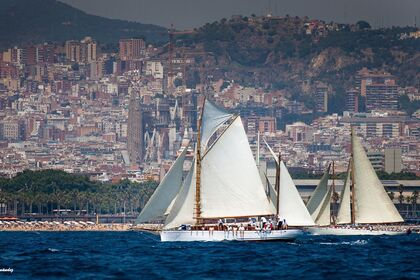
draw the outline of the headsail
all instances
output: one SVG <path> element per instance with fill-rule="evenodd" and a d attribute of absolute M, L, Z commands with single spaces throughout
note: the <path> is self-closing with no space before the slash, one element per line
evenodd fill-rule
<path fill-rule="evenodd" d="M 288 225 L 293 226 L 314 226 L 315 224 L 302 200 L 294 183 L 283 161 L 281 161 L 280 168 L 280 189 L 279 210 L 279 214 L 281 218 L 285 218 Z"/>
<path fill-rule="evenodd" d="M 315 224 L 319 226 L 329 226 L 331 223 L 331 209 L 330 207 L 331 203 L 331 199 L 332 187 L 328 187 L 328 190 L 320 206 L 320 208 L 319 212 L 317 216 L 314 220 L 315 220 Z"/>
<path fill-rule="evenodd" d="M 223 124 L 234 115 L 228 113 L 217 107 L 214 104 L 207 100 L 205 100 L 204 105 L 202 118 L 201 135 L 201 152 L 203 155 L 207 147 L 208 142 L 212 136 L 222 124 Z"/>
<path fill-rule="evenodd" d="M 314 222 L 305 205 L 283 161 L 281 161 L 280 166 L 280 187 L 279 210 L 279 214 L 282 219 L 286 219 L 287 224 L 291 226 L 315 226 Z M 278 159 L 274 152 L 268 144 L 264 139 L 266 145 L 278 165 Z M 273 200 L 274 204 L 277 199 L 277 195 L 275 200 Z"/>
<path fill-rule="evenodd" d="M 317 220 L 324 202 L 326 198 L 329 191 L 328 185 L 329 173 L 331 165 L 329 164 L 327 168 L 309 200 L 307 204 L 307 208 L 313 219 L 315 221 Z M 329 197 L 328 200 L 329 202 Z"/>
<path fill-rule="evenodd" d="M 354 195 L 355 205 L 355 223 L 390 223 L 403 222 L 403 219 L 387 194 L 382 184 L 378 178 L 375 171 L 372 166 L 358 137 L 352 132 L 352 144 L 354 167 L 354 185 L 355 191 Z"/>
<path fill-rule="evenodd" d="M 163 179 L 150 198 L 146 205 L 141 212 L 137 218 L 136 223 L 142 223 L 153 220 L 159 218 L 163 218 L 166 211 L 170 205 L 172 201 L 176 196 L 180 189 L 182 184 L 182 180 L 183 166 L 187 149 L 186 146 L 182 152 L 171 167 L 168 172 Z"/>
<path fill-rule="evenodd" d="M 351 190 L 350 189 L 351 182 L 350 167 L 350 163 L 349 165 L 346 177 L 340 197 L 341 197 L 341 200 L 337 216 L 337 224 L 350 224 L 351 222 L 351 209 L 350 198 L 351 200 L 350 194 Z"/>
<path fill-rule="evenodd" d="M 201 168 L 201 218 L 228 217 L 236 217 L 268 215 L 275 213 L 273 208 L 266 196 L 256 164 L 240 117 L 236 118 L 208 150 L 202 159 Z"/>
<path fill-rule="evenodd" d="M 195 201 L 196 175 L 196 165 L 195 159 L 190 170 L 182 185 L 181 189 L 178 194 L 175 200 L 165 221 L 164 229 L 168 229 L 177 227 L 183 224 L 193 224 L 195 221 L 193 216 L 194 210 Z"/>

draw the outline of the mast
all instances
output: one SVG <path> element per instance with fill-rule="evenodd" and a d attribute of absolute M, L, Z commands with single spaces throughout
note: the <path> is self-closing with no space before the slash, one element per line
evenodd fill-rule
<path fill-rule="evenodd" d="M 353 146 L 354 145 L 353 141 L 353 137 L 354 131 L 352 126 L 351 131 L 351 150 L 352 148 L 350 163 L 351 161 L 351 199 L 352 197 L 351 204 L 351 222 L 354 226 L 355 222 L 355 187 L 354 180 L 355 182 L 354 170 L 355 172 L 354 165 Z"/>
<path fill-rule="evenodd" d="M 260 133 L 258 130 L 257 136 L 257 140 L 256 155 L 256 164 L 259 170 L 260 164 Z"/>
<path fill-rule="evenodd" d="M 337 197 L 334 195 L 336 194 L 335 187 L 335 161 L 333 161 L 332 164 L 332 184 L 331 188 L 332 188 L 333 197 Z M 334 204 L 333 205 L 333 213 L 332 218 L 334 226 L 336 222 L 335 207 L 336 201 L 335 203 L 333 199 Z"/>
<path fill-rule="evenodd" d="M 278 158 L 278 162 L 276 165 L 276 183 L 275 188 L 277 193 L 276 202 L 276 219 L 279 219 L 279 212 L 280 204 L 279 206 L 280 196 L 280 172 L 281 156 L 281 152 L 279 152 Z"/>
<path fill-rule="evenodd" d="M 200 117 L 198 123 L 197 135 L 196 168 L 196 181 L 195 202 L 195 215 L 196 223 L 197 225 L 201 224 L 201 132 L 202 120 L 205 102 L 207 102 L 206 101 L 205 97 L 204 100 L 201 111 Z"/>

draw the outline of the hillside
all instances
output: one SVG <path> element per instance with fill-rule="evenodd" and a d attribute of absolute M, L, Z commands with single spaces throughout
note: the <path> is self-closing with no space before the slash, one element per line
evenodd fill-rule
<path fill-rule="evenodd" d="M 33 42 L 56 41 L 60 42 L 71 39 L 80 39 L 86 36 L 90 36 L 102 43 L 106 43 L 117 42 L 119 38 L 136 37 L 144 37 L 149 42 L 155 43 L 165 41 L 167 37 L 165 28 L 149 24 L 144 24 L 120 20 L 114 20 L 88 14 L 61 2 L 54 0 L 2 0 L 0 7 L 0 39 L 0 48 L 4 48 L 28 42 Z"/>
<path fill-rule="evenodd" d="M 364 67 L 389 72 L 397 77 L 397 82 L 402 86 L 414 86 L 419 84 L 420 74 L 418 70 L 420 66 L 420 39 L 400 39 L 401 34 L 416 31 L 412 27 L 371 30 L 368 23 L 362 22 L 352 25 L 347 25 L 331 23 L 321 23 L 326 28 L 306 34 L 307 22 L 320 22 L 305 18 L 287 17 L 282 18 L 244 17 L 218 21 L 196 29 L 197 33 L 193 36 L 181 38 L 184 44 L 194 48 L 203 47 L 213 54 L 212 68 L 220 73 L 213 73 L 217 77 L 227 77 L 235 80 L 245 85 L 257 85 L 287 90 L 294 99 L 310 101 L 306 96 L 311 93 L 309 88 L 316 81 L 322 81 L 332 86 L 330 101 L 331 111 L 339 112 L 343 109 L 345 100 L 344 96 L 346 88 L 354 85 L 354 77 L 357 71 Z"/>

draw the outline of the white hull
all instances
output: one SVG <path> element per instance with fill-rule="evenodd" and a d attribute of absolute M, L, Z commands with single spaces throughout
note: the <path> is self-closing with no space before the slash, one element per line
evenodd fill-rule
<path fill-rule="evenodd" d="M 303 230 L 293 229 L 289 229 L 287 230 L 259 231 L 228 231 L 188 230 L 166 230 L 160 232 L 161 240 L 162 242 L 191 241 L 208 241 L 212 242 L 227 241 L 291 241 L 295 239 L 303 234 Z"/>
<path fill-rule="evenodd" d="M 313 235 L 329 235 L 346 236 L 367 235 L 401 235 L 406 233 L 404 232 L 391 231 L 381 230 L 370 230 L 366 229 L 346 228 L 341 228 L 321 227 L 314 227 L 306 229 L 308 232 Z"/>

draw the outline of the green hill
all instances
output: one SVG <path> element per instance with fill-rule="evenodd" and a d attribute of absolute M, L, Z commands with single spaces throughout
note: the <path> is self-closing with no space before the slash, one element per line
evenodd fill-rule
<path fill-rule="evenodd" d="M 54 0 L 2 0 L 0 7 L 0 48 L 4 48 L 23 43 L 37 43 L 47 41 L 56 41 L 60 42 L 72 39 L 81 39 L 86 36 L 90 36 L 102 43 L 108 43 L 117 42 L 120 38 L 137 37 L 144 37 L 148 42 L 155 43 L 167 40 L 166 29 L 162 27 L 154 25 L 120 20 L 109 19 L 88 14 L 61 2 Z"/>
<path fill-rule="evenodd" d="M 306 29 L 309 23 L 320 21 L 297 17 L 267 18 L 251 16 L 253 17 L 236 17 L 229 20 L 225 19 L 205 25 L 196 29 L 196 34 L 192 36 L 185 36 L 183 44 L 195 48 L 202 47 L 213 54 L 213 60 L 208 69 L 214 76 L 220 78 L 227 77 L 244 85 L 268 87 L 284 89 L 290 93 L 294 99 L 304 101 L 310 107 L 312 99 L 307 97 L 312 93 L 309 86 L 316 81 L 322 81 L 332 86 L 332 93 L 329 100 L 330 111 L 340 112 L 344 109 L 345 97 L 345 89 L 354 85 L 354 78 L 358 70 L 364 67 L 374 70 L 386 71 L 396 76 L 398 84 L 402 86 L 417 86 L 420 81 L 420 39 L 408 38 L 402 40 L 400 35 L 415 31 L 415 27 L 398 27 L 379 29 L 370 29 L 369 23 L 361 22 L 353 25 L 330 23 L 320 23 L 325 26 L 330 25 L 331 29 L 324 28 L 323 35 L 316 31 L 308 34 Z"/>

